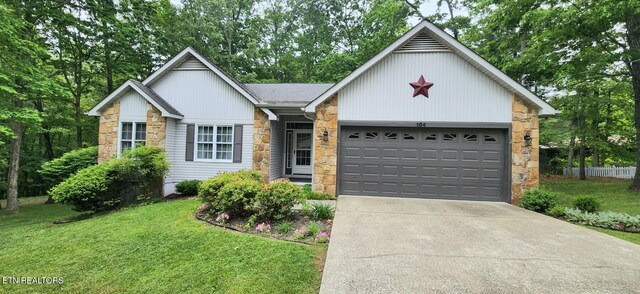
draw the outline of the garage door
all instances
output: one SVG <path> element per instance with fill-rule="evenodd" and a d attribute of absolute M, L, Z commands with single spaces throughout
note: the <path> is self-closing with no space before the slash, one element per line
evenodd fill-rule
<path fill-rule="evenodd" d="M 505 171 L 505 131 L 489 129 L 434 129 L 412 128 L 370 127 L 350 127 L 341 128 L 339 179 L 339 192 L 344 195 L 359 195 L 428 198 L 466 200 L 505 201 L 506 188 Z"/>

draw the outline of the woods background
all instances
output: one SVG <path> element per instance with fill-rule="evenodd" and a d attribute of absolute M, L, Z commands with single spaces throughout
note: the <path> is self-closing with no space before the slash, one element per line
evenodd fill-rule
<path fill-rule="evenodd" d="M 419 9 L 425 1 L 375 0 L 186 0 L 180 1 L 114 0 L 52 0 L 24 1 L 0 0 L 0 177 L 0 199 L 13 190 L 21 197 L 43 195 L 51 186 L 37 173 L 42 164 L 71 150 L 97 144 L 97 119 L 83 114 L 127 79 L 144 79 L 173 55 L 190 45 L 242 82 L 337 82 L 399 37 L 422 17 L 434 22 L 561 111 L 561 115 L 541 121 L 541 145 L 555 150 L 544 160 L 551 170 L 572 165 L 636 165 L 640 158 L 637 137 L 640 123 L 633 115 L 640 116 L 640 12 L 640 1 L 598 0 L 430 0 L 437 10 L 427 13 Z"/>

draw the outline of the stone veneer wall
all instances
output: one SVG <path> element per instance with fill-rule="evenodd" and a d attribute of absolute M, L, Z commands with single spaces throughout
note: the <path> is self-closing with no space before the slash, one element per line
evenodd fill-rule
<path fill-rule="evenodd" d="M 338 131 L 337 116 L 338 112 L 337 101 L 338 97 L 336 95 L 323 103 L 317 106 L 315 120 L 314 133 L 313 190 L 317 192 L 327 193 L 332 195 L 336 195 L 336 178 Z M 327 141 L 323 141 L 323 134 L 326 129 L 329 135 Z"/>
<path fill-rule="evenodd" d="M 117 155 L 118 141 L 119 115 L 120 105 L 119 100 L 113 103 L 105 110 L 101 114 L 99 119 L 98 162 L 104 162 L 109 160 Z"/>
<path fill-rule="evenodd" d="M 161 116 L 161 112 L 157 109 L 151 104 L 147 102 L 146 139 L 146 146 L 153 146 L 165 148 L 166 134 L 166 129 L 167 125 L 166 122 L 167 118 Z"/>
<path fill-rule="evenodd" d="M 254 124 L 253 139 L 254 143 L 253 154 L 253 170 L 259 172 L 263 177 L 264 182 L 269 182 L 270 155 L 270 135 L 271 131 L 270 129 L 271 125 L 267 115 L 263 111 L 258 108 L 256 108 L 254 112 Z"/>
<path fill-rule="evenodd" d="M 538 187 L 539 183 L 539 130 L 538 113 L 537 109 L 528 105 L 520 98 L 514 95 L 512 106 L 512 203 L 515 204 L 519 203 L 525 191 L 531 188 Z M 528 133 L 532 138 L 531 147 L 525 147 L 524 136 Z"/>

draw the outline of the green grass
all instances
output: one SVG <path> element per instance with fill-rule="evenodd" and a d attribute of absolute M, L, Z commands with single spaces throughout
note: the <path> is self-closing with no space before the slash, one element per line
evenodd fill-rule
<path fill-rule="evenodd" d="M 601 211 L 610 211 L 626 213 L 633 215 L 640 215 L 640 193 L 629 192 L 628 188 L 631 182 L 626 180 L 600 179 L 591 179 L 584 181 L 572 178 L 542 178 L 541 185 L 553 191 L 561 192 L 560 204 L 567 207 L 573 207 L 573 199 L 578 196 L 585 195 L 591 195 L 600 198 L 602 201 Z"/>
<path fill-rule="evenodd" d="M 226 231 L 208 225 L 194 219 L 194 212 L 199 203 L 194 200 L 183 200 L 131 208 L 85 220 L 61 225 L 53 225 L 52 221 L 77 214 L 64 205 L 22 204 L 19 214 L 11 215 L 0 213 L 0 276 L 61 277 L 65 280 L 63 285 L 14 285 L 0 284 L 0 292 L 7 293 L 59 292 L 86 293 L 190 293 L 195 292 L 214 293 L 268 293 L 275 292 L 298 293 L 318 292 L 321 275 L 318 266 L 327 246 L 310 246 Z"/>
<path fill-rule="evenodd" d="M 640 215 L 640 193 L 629 192 L 628 188 L 631 182 L 627 180 L 601 179 L 590 179 L 583 181 L 573 178 L 543 178 L 540 185 L 556 192 L 560 192 L 560 204 L 567 207 L 573 207 L 573 201 L 577 196 L 586 195 L 590 195 L 598 197 L 601 201 L 601 211 L 611 211 L 625 213 L 632 215 Z M 638 244 L 640 244 L 640 234 L 624 232 L 588 226 L 585 227 L 598 231 Z"/>

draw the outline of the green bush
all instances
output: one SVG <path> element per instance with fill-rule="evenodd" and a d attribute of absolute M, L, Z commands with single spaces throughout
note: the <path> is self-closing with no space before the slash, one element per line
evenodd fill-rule
<path fill-rule="evenodd" d="M 548 211 L 548 213 L 549 215 L 557 218 L 561 218 L 564 217 L 565 213 L 565 207 L 564 207 L 560 205 L 556 205 Z"/>
<path fill-rule="evenodd" d="M 307 194 L 312 193 L 312 185 L 310 184 L 304 184 L 302 188 L 304 193 Z"/>
<path fill-rule="evenodd" d="M 179 182 L 176 186 L 176 191 L 181 194 L 190 196 L 199 194 L 198 193 L 198 191 L 201 184 L 201 180 L 187 180 Z"/>
<path fill-rule="evenodd" d="M 306 231 L 306 236 L 311 236 L 313 237 L 317 235 L 321 230 L 322 229 L 321 226 L 316 223 L 313 223 L 309 225 Z"/>
<path fill-rule="evenodd" d="M 266 221 L 277 221 L 290 218 L 293 206 L 298 203 L 303 199 L 303 191 L 299 186 L 290 182 L 278 181 L 263 185 L 257 194 L 253 206 L 254 214 L 259 220 Z"/>
<path fill-rule="evenodd" d="M 633 216 L 623 213 L 619 213 L 608 211 L 609 212 L 590 213 L 581 211 L 577 209 L 565 208 L 564 215 L 565 220 L 576 223 L 609 229 L 622 231 L 640 233 L 640 216 Z"/>
<path fill-rule="evenodd" d="M 114 159 L 104 163 L 90 166 L 79 171 L 75 174 L 54 187 L 49 192 L 51 197 L 58 202 L 72 205 L 74 210 L 97 212 L 112 210 L 130 204 L 145 200 L 153 196 L 160 196 L 156 193 L 162 189 L 162 182 L 169 165 L 165 162 L 165 154 L 160 148 L 150 147 L 135 148 L 136 152 L 127 152 L 119 159 Z"/>
<path fill-rule="evenodd" d="M 225 184 L 211 202 L 213 210 L 217 213 L 228 213 L 232 218 L 243 217 L 249 215 L 251 211 L 251 206 L 257 193 L 260 191 L 261 186 L 260 182 L 250 179 L 239 179 Z"/>
<path fill-rule="evenodd" d="M 98 154 L 98 147 L 96 146 L 74 150 L 66 153 L 59 157 L 43 164 L 38 172 L 39 172 L 48 184 L 52 186 L 56 185 L 82 169 L 97 164 Z"/>
<path fill-rule="evenodd" d="M 574 207 L 584 212 L 587 212 L 592 213 L 596 212 L 600 209 L 601 203 L 600 199 L 596 197 L 587 195 L 589 196 L 579 196 L 573 200 Z"/>
<path fill-rule="evenodd" d="M 333 218 L 334 212 L 334 211 L 331 205 L 327 204 L 317 203 L 313 204 L 312 205 L 312 218 L 315 220 L 325 220 Z"/>
<path fill-rule="evenodd" d="M 217 176 L 206 180 L 202 182 L 198 191 L 198 195 L 203 202 L 212 202 L 216 198 L 220 191 L 226 184 L 240 180 L 245 179 L 253 180 L 259 182 L 263 181 L 261 175 L 256 172 L 247 170 L 242 170 L 237 172 L 226 172 L 218 174 Z"/>
<path fill-rule="evenodd" d="M 552 192 L 542 189 L 532 189 L 525 192 L 524 196 L 519 206 L 529 210 L 530 210 L 542 213 L 546 213 L 548 210 L 557 205 L 558 199 L 558 195 Z"/>
<path fill-rule="evenodd" d="M 312 185 L 310 184 L 305 184 L 302 188 L 304 197 L 305 199 L 314 200 L 323 200 L 336 199 L 333 195 L 326 193 L 313 192 L 312 189 Z"/>

